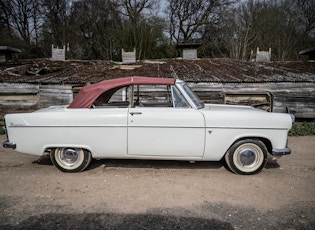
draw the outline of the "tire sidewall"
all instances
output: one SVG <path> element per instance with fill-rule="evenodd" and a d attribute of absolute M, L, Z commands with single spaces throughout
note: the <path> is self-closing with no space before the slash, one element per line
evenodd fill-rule
<path fill-rule="evenodd" d="M 59 155 L 62 149 L 65 149 L 63 148 L 56 148 L 51 150 L 50 157 L 52 162 L 60 171 L 65 172 L 70 172 L 68 173 L 74 172 L 78 172 L 82 171 L 87 168 L 91 161 L 91 156 L 90 152 L 84 149 L 79 149 L 80 154 L 79 158 L 80 157 L 79 161 L 73 166 L 70 166 L 72 167 L 63 164 L 59 159 Z"/>
<path fill-rule="evenodd" d="M 226 162 L 231 171 L 237 174 L 248 175 L 256 174 L 260 172 L 265 166 L 267 162 L 268 156 L 268 152 L 266 147 L 264 143 L 259 140 L 255 139 L 244 139 L 246 140 L 241 140 L 234 143 L 228 151 L 225 157 Z M 259 151 L 258 152 L 259 158 L 256 165 L 251 168 L 245 169 L 243 171 L 237 162 L 237 154 L 238 152 L 242 147 L 247 145 Z"/>

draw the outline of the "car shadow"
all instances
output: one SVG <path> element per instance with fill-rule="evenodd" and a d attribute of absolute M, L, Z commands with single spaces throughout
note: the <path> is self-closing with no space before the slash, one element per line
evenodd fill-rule
<path fill-rule="evenodd" d="M 218 161 L 201 161 L 191 162 L 187 161 L 165 160 L 147 160 L 125 159 L 99 159 L 101 160 L 92 159 L 90 166 L 84 170 L 88 171 L 102 167 L 111 168 L 140 168 L 167 169 L 218 169 L 223 167 L 229 170 L 224 160 Z M 32 164 L 45 165 L 53 165 L 49 155 L 43 155 L 36 160 L 32 162 Z M 268 161 L 265 167 L 266 169 L 273 168 L 280 168 L 279 162 L 275 161 Z"/>
<path fill-rule="evenodd" d="M 49 154 L 48 154 L 41 156 L 36 160 L 32 162 L 32 164 L 47 165 L 53 165 L 53 164 L 50 158 Z"/>
<path fill-rule="evenodd" d="M 264 167 L 268 169 L 271 168 L 280 168 L 280 166 L 278 162 L 276 161 L 278 160 L 268 160 L 266 166 Z"/>
<path fill-rule="evenodd" d="M 143 168 L 166 169 L 217 169 L 223 167 L 225 163 L 220 161 L 201 161 L 191 162 L 187 161 L 165 160 L 147 160 L 125 159 L 99 159 L 101 160 L 92 159 L 91 164 L 85 171 L 96 169 L 101 167 L 116 168 Z M 32 164 L 45 165 L 53 165 L 49 155 L 43 155 L 36 160 L 32 162 Z"/>
<path fill-rule="evenodd" d="M 193 163 L 186 161 L 164 160 L 145 160 L 123 159 L 105 159 L 97 160 L 93 159 L 90 166 L 85 170 L 92 170 L 101 167 L 116 168 L 114 167 L 127 168 L 143 168 L 166 169 L 216 169 L 224 167 L 224 163 L 219 161 L 220 162 L 206 161 L 197 161 Z"/>
<path fill-rule="evenodd" d="M 125 159 L 99 159 L 101 160 L 92 159 L 90 166 L 85 170 L 92 170 L 104 166 L 108 167 L 133 168 L 147 168 L 164 169 L 162 168 L 171 169 L 206 169 L 210 168 L 215 169 L 219 168 L 224 167 L 224 162 L 218 161 L 201 161 L 191 162 L 187 161 L 165 160 L 147 160 Z M 43 155 L 36 160 L 32 162 L 32 164 L 45 165 L 53 165 L 49 155 Z"/>

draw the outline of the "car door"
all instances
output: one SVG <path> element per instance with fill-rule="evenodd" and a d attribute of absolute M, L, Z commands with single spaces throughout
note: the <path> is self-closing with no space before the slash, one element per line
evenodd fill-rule
<path fill-rule="evenodd" d="M 131 155 L 163 157 L 198 157 L 202 158 L 204 150 L 205 131 L 203 115 L 199 111 L 192 109 L 159 108 L 158 108 L 130 108 L 128 116 L 128 154 Z"/>
<path fill-rule="evenodd" d="M 146 91 L 142 91 L 141 87 L 136 86 L 134 101 L 136 101 L 135 107 L 129 108 L 128 115 L 128 154 L 133 156 L 159 158 L 159 157 L 182 158 L 194 157 L 198 159 L 202 158 L 204 150 L 205 132 L 205 125 L 204 118 L 201 112 L 192 108 L 174 108 L 175 97 L 171 95 L 170 85 L 164 89 L 162 86 L 154 87 L 145 86 Z"/>

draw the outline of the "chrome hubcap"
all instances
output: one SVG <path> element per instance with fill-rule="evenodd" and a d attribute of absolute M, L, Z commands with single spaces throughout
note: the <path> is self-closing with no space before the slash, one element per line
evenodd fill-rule
<path fill-rule="evenodd" d="M 241 149 L 237 157 L 237 162 L 238 160 L 239 165 L 241 165 L 245 168 L 250 168 L 256 165 L 259 159 L 259 154 L 257 150 L 253 148 L 249 147 L 246 147 Z"/>
<path fill-rule="evenodd" d="M 65 165 L 70 167 L 74 165 L 78 162 L 79 158 L 79 150 L 75 149 L 68 148 L 65 148 L 61 149 L 59 156 L 60 161 Z"/>

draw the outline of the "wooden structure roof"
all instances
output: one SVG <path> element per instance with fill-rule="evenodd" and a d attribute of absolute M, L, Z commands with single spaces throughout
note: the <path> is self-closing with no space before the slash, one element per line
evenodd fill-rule
<path fill-rule="evenodd" d="M 142 61 L 138 62 L 134 65 L 123 65 L 120 63 L 100 61 L 65 61 L 61 62 L 42 59 L 40 60 L 32 60 L 18 61 L 6 63 L 0 63 L 0 83 L 19 83 L 42 84 L 59 84 L 84 85 L 87 83 L 96 83 L 104 80 L 130 76 L 143 76 L 165 78 L 178 78 L 187 82 L 224 83 L 257 83 L 280 82 L 315 82 L 315 62 L 281 62 L 261 63 L 240 61 L 228 59 L 212 59 L 182 60 L 174 59 L 150 61 Z"/>

